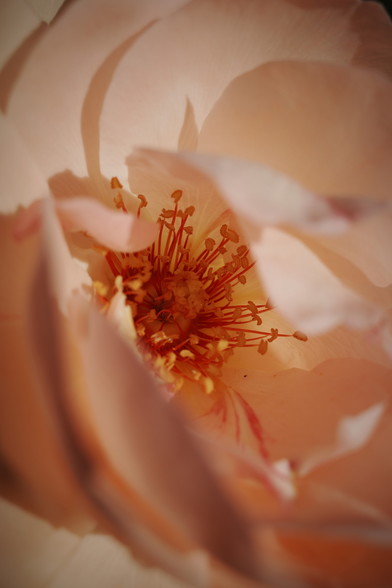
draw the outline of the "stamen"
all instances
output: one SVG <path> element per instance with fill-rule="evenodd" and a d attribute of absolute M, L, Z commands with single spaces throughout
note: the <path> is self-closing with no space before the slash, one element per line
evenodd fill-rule
<path fill-rule="evenodd" d="M 107 250 L 105 257 L 114 279 L 112 295 L 121 288 L 131 309 L 140 349 L 159 377 L 163 378 L 174 390 L 178 390 L 186 380 L 198 383 L 206 394 L 213 394 L 216 380 L 222 366 L 238 347 L 255 347 L 259 354 L 263 355 L 268 352 L 269 345 L 279 338 L 291 336 L 301 341 L 307 341 L 307 336 L 297 330 L 292 335 L 281 333 L 275 328 L 261 331 L 262 319 L 260 315 L 272 309 L 268 300 L 262 305 L 250 300 L 238 302 L 241 287 L 247 283 L 247 275 L 254 265 L 249 259 L 249 247 L 244 244 L 239 244 L 240 238 L 237 232 L 227 224 L 223 224 L 199 245 L 193 243 L 194 228 L 190 221 L 196 210 L 194 206 L 180 208 L 180 202 L 183 196 L 182 190 L 175 190 L 170 197 L 174 205 L 162 209 L 158 217 L 159 231 L 157 239 L 148 249 L 130 254 Z M 110 300 L 110 293 L 100 282 L 96 282 L 97 296 L 105 306 Z M 147 198 L 140 193 L 137 197 L 140 202 L 137 215 L 148 206 Z M 120 191 L 114 198 L 116 207 L 127 211 Z M 112 178 L 111 187 L 119 191 L 122 187 L 117 178 Z"/>

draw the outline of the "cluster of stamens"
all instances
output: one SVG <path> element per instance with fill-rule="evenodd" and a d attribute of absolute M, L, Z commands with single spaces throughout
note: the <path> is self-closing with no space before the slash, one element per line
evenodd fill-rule
<path fill-rule="evenodd" d="M 291 336 L 304 341 L 307 337 L 298 331 L 292 335 L 279 333 L 275 327 L 266 331 L 262 329 L 262 314 L 272 309 L 269 303 L 257 304 L 251 300 L 241 303 L 235 301 L 237 289 L 246 284 L 248 273 L 254 264 L 249 258 L 249 248 L 241 243 L 236 231 L 224 224 L 197 246 L 193 242 L 192 218 L 195 212 L 195 206 L 180 208 L 182 191 L 177 190 L 170 195 L 174 206 L 162 210 L 158 218 L 159 233 L 155 242 L 145 250 L 133 253 L 106 252 L 106 259 L 115 280 L 112 294 L 121 289 L 131 310 L 140 348 L 157 373 L 176 389 L 180 388 L 185 380 L 199 383 L 208 394 L 214 390 L 214 378 L 220 374 L 220 368 L 237 347 L 254 347 L 262 355 L 266 354 L 269 344 L 278 338 Z M 117 208 L 127 211 L 120 191 L 115 200 Z M 143 195 L 139 195 L 138 217 L 148 202 Z M 112 187 L 119 187 L 118 180 L 112 179 Z M 109 298 L 101 295 L 102 302 L 109 302 Z"/>

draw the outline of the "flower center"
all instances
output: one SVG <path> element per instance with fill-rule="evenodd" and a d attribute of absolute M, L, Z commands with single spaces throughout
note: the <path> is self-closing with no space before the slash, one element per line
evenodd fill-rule
<path fill-rule="evenodd" d="M 171 194 L 173 205 L 159 213 L 159 234 L 155 242 L 145 250 L 129 254 L 110 251 L 106 252 L 106 260 L 114 277 L 113 294 L 121 288 L 131 309 L 140 348 L 146 359 L 151 362 L 156 373 L 176 389 L 180 389 L 185 380 L 199 383 L 208 394 L 214 390 L 214 378 L 220 374 L 220 368 L 237 347 L 255 347 L 262 356 L 267 352 L 268 345 L 278 338 L 291 336 L 304 341 L 307 337 L 298 331 L 291 335 L 279 333 L 277 328 L 263 331 L 261 315 L 271 309 L 267 301 L 263 304 L 257 304 L 251 300 L 243 301 L 239 295 L 254 264 L 249 260 L 249 246 L 240 243 L 239 234 L 225 223 L 201 242 L 193 238 L 192 218 L 195 212 L 195 206 L 181 208 L 182 191 L 177 190 Z M 139 195 L 138 217 L 148 202 L 143 195 Z M 120 192 L 115 199 L 117 208 L 127 211 Z M 118 180 L 114 179 L 111 186 L 119 187 Z M 108 303 L 109 299 L 102 296 L 104 302 Z"/>

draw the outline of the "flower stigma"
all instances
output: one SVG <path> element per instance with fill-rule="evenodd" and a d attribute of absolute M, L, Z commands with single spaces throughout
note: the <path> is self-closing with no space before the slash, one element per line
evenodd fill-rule
<path fill-rule="evenodd" d="M 158 216 L 159 232 L 156 241 L 146 249 L 132 253 L 106 251 L 105 258 L 114 280 L 110 294 L 96 282 L 96 295 L 103 305 L 109 306 L 111 297 L 118 292 L 122 292 L 131 311 L 137 338 L 137 344 L 146 361 L 150 363 L 155 373 L 176 392 L 187 380 L 196 383 L 209 395 L 214 391 L 216 378 L 220 376 L 221 368 L 237 348 L 254 348 L 263 356 L 272 342 L 281 337 L 293 337 L 302 341 L 307 341 L 307 336 L 297 330 L 292 334 L 280 333 L 277 328 L 263 329 L 262 315 L 273 308 L 268 301 L 262 304 L 240 298 L 240 291 L 247 282 L 249 274 L 255 263 L 250 258 L 248 245 L 241 243 L 239 234 L 225 222 L 201 242 L 194 242 L 192 218 L 196 210 L 194 206 L 181 207 L 183 192 L 176 189 L 170 196 L 170 207 L 162 209 Z M 117 208 L 128 214 L 122 195 L 119 191 L 114 201 Z M 139 193 L 138 218 L 148 203 L 146 197 Z M 112 178 L 112 188 L 122 188 L 117 178 Z"/>

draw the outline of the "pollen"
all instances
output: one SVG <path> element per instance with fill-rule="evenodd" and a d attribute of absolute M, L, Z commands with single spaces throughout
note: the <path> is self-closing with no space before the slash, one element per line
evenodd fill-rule
<path fill-rule="evenodd" d="M 193 217 L 197 211 L 195 206 L 180 207 L 184 192 L 177 190 L 168 196 L 167 207 L 162 209 L 158 217 L 159 231 L 156 241 L 145 250 L 132 253 L 106 251 L 105 256 L 113 281 L 110 293 L 100 283 L 96 284 L 97 296 L 107 305 L 118 290 L 122 291 L 131 310 L 139 349 L 159 377 L 175 390 L 180 389 L 187 380 L 195 383 L 207 394 L 212 394 L 223 365 L 238 347 L 253 348 L 256 353 L 264 356 L 273 342 L 282 337 L 292 337 L 301 341 L 307 341 L 307 336 L 297 330 L 292 334 L 280 333 L 277 328 L 264 329 L 262 315 L 272 309 L 270 302 L 261 303 L 240 295 L 253 266 L 248 245 L 244 244 L 235 228 L 226 223 L 219 226 L 202 241 L 194 237 L 197 226 L 193 224 Z M 119 190 L 114 199 L 114 206 L 128 213 Z M 148 205 L 148 198 L 139 193 L 138 217 Z M 114 177 L 110 185 L 116 190 L 122 187 L 120 182 Z"/>

